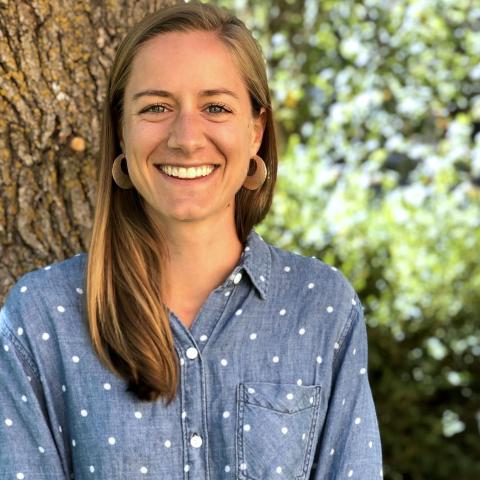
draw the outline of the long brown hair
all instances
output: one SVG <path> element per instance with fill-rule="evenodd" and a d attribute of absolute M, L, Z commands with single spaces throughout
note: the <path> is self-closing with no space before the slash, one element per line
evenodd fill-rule
<path fill-rule="evenodd" d="M 241 188 L 235 199 L 235 220 L 238 237 L 243 244 L 251 229 L 265 217 L 271 205 L 277 170 L 277 150 L 270 95 L 268 87 L 265 64 L 260 48 L 251 33 L 239 19 L 219 7 L 198 3 L 188 3 L 166 8 L 148 16 L 130 30 L 118 49 L 111 69 L 103 111 L 100 158 L 95 213 L 87 266 L 87 311 L 89 328 L 94 348 L 101 361 L 110 369 L 128 382 L 128 390 L 142 400 L 153 401 L 161 397 L 169 404 L 176 395 L 179 373 L 178 361 L 167 311 L 162 301 L 162 292 L 160 286 L 166 253 L 162 234 L 145 213 L 143 199 L 134 188 L 127 190 L 120 189 L 113 181 L 111 172 L 113 161 L 121 152 L 119 131 L 121 131 L 124 95 L 133 60 L 141 45 L 153 37 L 167 32 L 196 30 L 215 32 L 232 53 L 248 89 L 254 114 L 258 115 L 262 106 L 266 112 L 266 123 L 262 142 L 258 153 L 266 163 L 268 174 L 266 182 L 256 192 Z"/>

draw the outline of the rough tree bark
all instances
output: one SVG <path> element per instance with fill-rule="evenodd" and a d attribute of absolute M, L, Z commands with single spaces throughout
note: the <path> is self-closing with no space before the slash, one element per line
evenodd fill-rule
<path fill-rule="evenodd" d="M 100 112 L 105 90 L 106 76 L 118 43 L 129 27 L 149 12 L 177 1 L 159 0 L 0 0 L 0 306 L 7 291 L 21 274 L 50 262 L 61 260 L 87 248 L 91 226 L 95 192 L 96 160 L 99 149 Z"/>

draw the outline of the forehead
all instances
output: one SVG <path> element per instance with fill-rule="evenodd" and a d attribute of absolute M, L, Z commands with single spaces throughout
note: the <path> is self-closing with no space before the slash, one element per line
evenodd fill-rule
<path fill-rule="evenodd" d="M 212 89 L 221 87 L 233 90 L 241 96 L 248 98 L 248 92 L 234 56 L 214 32 L 193 31 L 189 32 L 171 32 L 158 35 L 143 44 L 135 56 L 127 85 L 127 91 L 139 88 L 159 88 L 173 92 L 185 89 L 198 90 Z"/>

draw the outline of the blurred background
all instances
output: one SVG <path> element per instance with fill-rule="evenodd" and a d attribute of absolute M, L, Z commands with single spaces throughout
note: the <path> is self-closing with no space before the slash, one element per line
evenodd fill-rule
<path fill-rule="evenodd" d="M 222 0 L 213 2 L 232 9 L 252 29 L 265 53 L 280 135 L 281 151 L 278 186 L 271 214 L 257 231 L 277 246 L 316 257 L 341 269 L 357 290 L 364 305 L 369 331 L 370 377 L 382 434 L 386 480 L 479 480 L 480 476 L 480 0 Z M 0 285 L 2 297 L 21 273 L 86 249 L 93 206 L 100 106 L 105 90 L 105 78 L 114 50 L 128 27 L 149 11 L 169 2 L 155 1 L 0 1 L 0 173 Z"/>

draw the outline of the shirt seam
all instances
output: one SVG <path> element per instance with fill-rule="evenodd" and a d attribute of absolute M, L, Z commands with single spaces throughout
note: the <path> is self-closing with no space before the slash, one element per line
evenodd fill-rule
<path fill-rule="evenodd" d="M 345 339 L 350 333 L 353 328 L 354 324 L 359 317 L 360 316 L 360 312 L 358 308 L 358 301 L 354 304 L 353 304 L 350 311 L 346 322 L 345 323 L 344 327 L 341 332 L 338 342 L 339 348 L 334 350 L 333 365 L 333 369 L 335 369 L 337 363 L 339 358 L 341 358 L 340 351 L 342 350 L 345 343 Z"/>
<path fill-rule="evenodd" d="M 5 337 L 9 339 L 13 346 L 15 350 L 17 356 L 25 367 L 27 367 L 40 383 L 41 378 L 38 370 L 32 357 L 26 348 L 15 335 L 13 331 L 6 321 L 2 327 L 2 333 Z"/>

